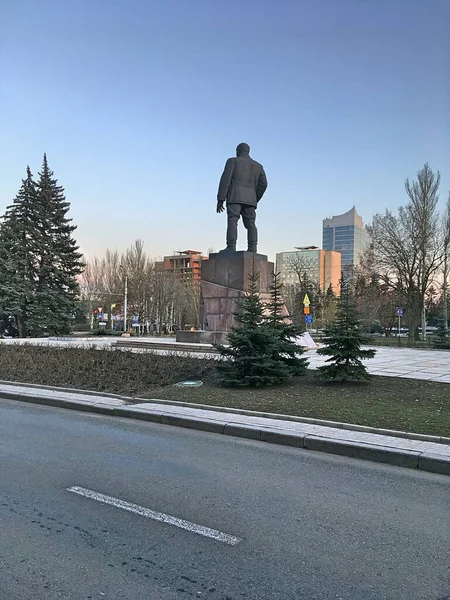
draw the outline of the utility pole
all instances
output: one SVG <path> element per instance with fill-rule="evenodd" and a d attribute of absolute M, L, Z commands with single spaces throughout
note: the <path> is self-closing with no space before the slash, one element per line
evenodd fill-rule
<path fill-rule="evenodd" d="M 444 221 L 443 225 L 444 231 L 444 252 L 443 287 L 443 309 L 444 323 L 446 334 L 448 334 L 448 297 L 447 293 L 448 281 L 448 261 L 450 246 L 450 192 L 449 195 L 444 214 Z"/>
<path fill-rule="evenodd" d="M 124 320 L 123 331 L 127 333 L 127 323 L 128 293 L 128 278 L 126 274 L 125 275 L 125 279 L 124 300 Z"/>
<path fill-rule="evenodd" d="M 444 270 L 443 293 L 443 300 L 444 308 L 443 306 L 444 319 L 444 323 L 446 334 L 448 331 L 448 308 L 447 291 L 448 269 L 448 250 L 449 249 L 445 248 L 444 265 Z"/>

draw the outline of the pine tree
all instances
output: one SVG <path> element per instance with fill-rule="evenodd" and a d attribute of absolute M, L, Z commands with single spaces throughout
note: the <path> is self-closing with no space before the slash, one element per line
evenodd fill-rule
<path fill-rule="evenodd" d="M 28 321 L 28 328 L 33 335 L 52 334 L 61 334 L 69 332 L 75 311 L 79 287 L 77 277 L 83 269 L 82 255 L 72 235 L 76 228 L 67 214 L 71 205 L 66 200 L 63 186 L 59 186 L 48 164 L 45 153 L 42 166 L 36 186 L 37 202 L 37 230 L 36 245 L 38 250 L 34 301 L 29 310 Z"/>
<path fill-rule="evenodd" d="M 0 227 L 0 309 L 5 324 L 13 320 L 19 336 L 24 337 L 27 333 L 27 321 L 29 309 L 33 302 L 35 277 L 37 204 L 36 187 L 29 167 L 27 167 L 27 177 L 22 181 L 22 185 L 12 205 L 7 208 Z"/>
<path fill-rule="evenodd" d="M 269 286 L 270 294 L 270 301 L 266 304 L 265 308 L 268 313 L 265 322 L 265 326 L 269 328 L 275 335 L 276 343 L 273 348 L 273 352 L 272 357 L 275 361 L 283 363 L 287 366 L 291 376 L 305 375 L 308 364 L 308 360 L 302 356 L 305 352 L 304 348 L 296 344 L 295 338 L 301 335 L 300 329 L 290 322 L 288 322 L 286 315 L 283 314 L 285 306 L 282 295 L 283 285 L 280 281 L 280 273 L 273 273 L 271 285 Z"/>
<path fill-rule="evenodd" d="M 249 291 L 239 303 L 234 315 L 237 325 L 232 327 L 228 335 L 228 346 L 215 345 L 221 355 L 225 360 L 218 362 L 217 367 L 221 384 L 228 387 L 251 386 L 256 387 L 276 384 L 284 382 L 290 377 L 291 373 L 287 364 L 274 358 L 279 347 L 279 341 L 275 335 L 273 327 L 268 327 L 264 322 L 264 312 L 265 308 L 257 289 L 258 275 L 249 275 Z"/>
<path fill-rule="evenodd" d="M 8 207 L 0 227 L 0 309 L 4 324 L 14 319 L 20 336 L 65 333 L 69 331 L 75 310 L 78 291 L 77 276 L 83 269 L 82 258 L 72 234 L 75 229 L 67 215 L 70 205 L 65 199 L 63 187 L 57 185 L 44 154 L 43 166 L 38 184 L 34 183 L 30 168 L 12 205 Z"/>
<path fill-rule="evenodd" d="M 375 357 L 375 350 L 361 348 L 362 344 L 368 343 L 368 339 L 361 330 L 361 325 L 349 283 L 341 278 L 341 295 L 338 302 L 335 322 L 326 328 L 324 340 L 326 346 L 317 350 L 318 354 L 327 356 L 326 365 L 318 368 L 318 376 L 322 379 L 337 380 L 341 381 L 370 379 L 362 360 Z"/>
<path fill-rule="evenodd" d="M 436 332 L 433 337 L 433 347 L 437 349 L 450 349 L 450 331 L 446 326 L 445 319 L 441 318 L 438 322 L 438 328 Z"/>
<path fill-rule="evenodd" d="M 326 328 L 330 323 L 334 322 L 336 309 L 336 297 L 334 293 L 332 285 L 330 283 L 322 300 L 321 308 L 320 312 L 321 318 L 321 325 Z"/>

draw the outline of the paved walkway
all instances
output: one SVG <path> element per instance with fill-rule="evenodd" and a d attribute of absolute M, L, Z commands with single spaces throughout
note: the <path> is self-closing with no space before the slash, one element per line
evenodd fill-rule
<path fill-rule="evenodd" d="M 365 361 L 368 371 L 372 374 L 376 375 L 436 381 L 444 383 L 450 383 L 450 351 L 379 347 L 371 346 L 376 352 L 375 358 Z M 315 349 L 307 349 L 307 355 L 310 368 L 315 369 L 325 363 L 327 357 L 318 355 Z M 153 341 L 159 344 L 164 343 L 173 344 L 173 338 L 135 338 L 136 346 L 141 341 L 146 343 Z M 213 355 L 197 354 L 198 357 L 216 357 Z M 161 354 L 164 350 L 156 350 Z M 184 346 L 180 343 L 180 349 Z"/>
<path fill-rule="evenodd" d="M 364 362 L 371 374 L 378 375 L 436 381 L 446 383 L 450 383 L 450 351 L 429 350 L 402 348 L 371 347 L 376 350 L 376 354 L 374 358 Z M 308 353 L 311 368 L 316 368 L 324 363 L 326 357 L 319 356 L 314 350 Z"/>
<path fill-rule="evenodd" d="M 184 406 L 174 402 L 150 401 L 134 403 L 131 399 L 80 392 L 21 385 L 11 385 L 3 383 L 0 387 L 0 398 L 100 413 L 112 416 L 146 420 L 163 424 L 189 428 L 250 439 L 342 455 L 450 475 L 450 439 L 411 434 L 336 423 L 328 425 L 318 420 L 271 416 L 263 413 L 237 412 L 230 409 L 217 410 Z"/>

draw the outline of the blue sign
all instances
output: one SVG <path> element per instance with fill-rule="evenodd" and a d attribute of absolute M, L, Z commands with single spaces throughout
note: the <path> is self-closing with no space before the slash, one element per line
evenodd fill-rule
<path fill-rule="evenodd" d="M 311 315 L 305 315 L 305 323 L 308 324 L 312 324 L 313 322 L 313 316 Z"/>
<path fill-rule="evenodd" d="M 137 315 L 133 315 L 132 318 L 132 324 L 134 325 L 138 325 L 139 323 L 139 316 Z"/>
<path fill-rule="evenodd" d="M 396 309 L 396 316 L 401 317 L 405 316 L 404 315 L 403 307 L 398 306 Z"/>

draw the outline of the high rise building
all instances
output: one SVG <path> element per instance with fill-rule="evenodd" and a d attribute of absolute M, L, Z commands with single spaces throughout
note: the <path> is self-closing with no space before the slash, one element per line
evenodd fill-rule
<path fill-rule="evenodd" d="M 359 265 L 361 256 L 368 246 L 370 242 L 370 238 L 368 233 L 364 226 L 362 218 L 357 213 L 355 206 L 346 213 L 323 220 L 323 241 L 322 245 L 324 250 L 331 250 L 340 252 L 342 256 L 342 266 L 343 270 L 352 271 L 354 267 Z"/>
<path fill-rule="evenodd" d="M 306 277 L 310 281 L 319 286 L 324 293 L 331 286 L 335 293 L 339 293 L 339 283 L 341 275 L 341 256 L 339 252 L 329 251 L 325 251 L 315 247 L 296 248 L 295 251 L 276 253 L 276 272 L 280 273 L 281 281 L 286 285 L 298 284 L 300 279 Z"/>

